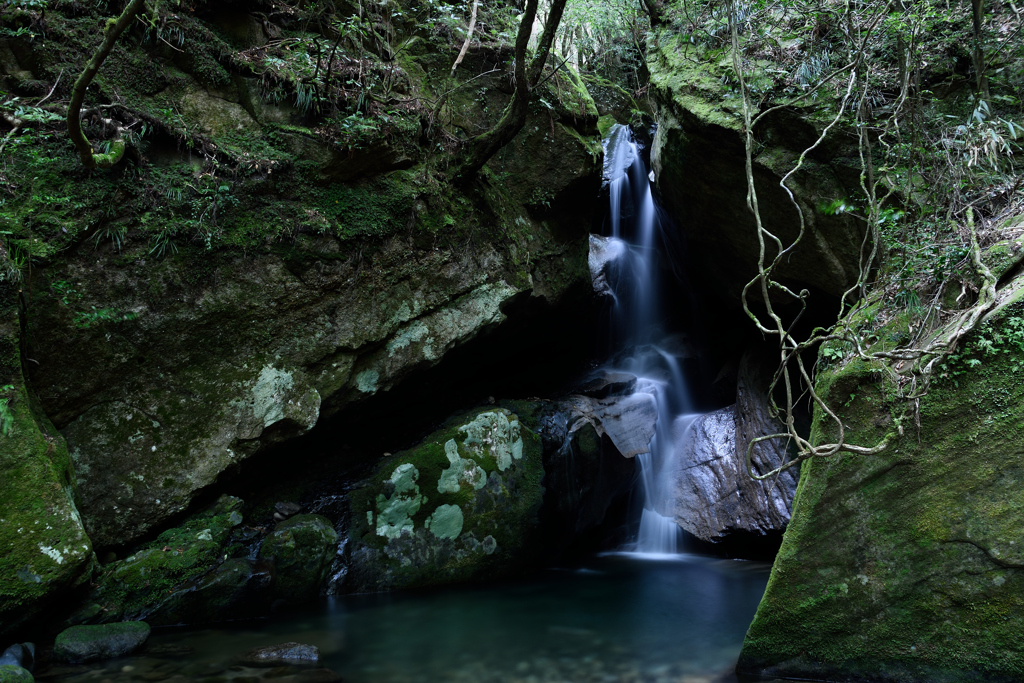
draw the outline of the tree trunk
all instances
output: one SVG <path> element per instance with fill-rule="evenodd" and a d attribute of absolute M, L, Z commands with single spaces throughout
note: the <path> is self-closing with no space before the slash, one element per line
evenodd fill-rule
<path fill-rule="evenodd" d="M 515 45 L 514 79 L 515 91 L 500 120 L 494 127 L 469 141 L 468 148 L 454 174 L 455 179 L 466 180 L 476 175 L 487 161 L 518 134 L 525 124 L 532 93 L 540 78 L 565 8 L 566 0 L 553 0 L 548 15 L 535 57 L 528 70 L 526 64 L 526 55 L 539 0 L 527 0 L 527 6 L 518 30 Z"/>
<path fill-rule="evenodd" d="M 126 145 L 119 132 L 112 144 L 110 153 L 99 155 L 95 154 L 81 127 L 81 109 L 87 89 L 120 36 L 145 6 L 145 0 L 132 0 L 116 20 L 110 19 L 106 24 L 103 43 L 90 60 L 85 69 L 76 81 L 73 89 L 67 117 L 68 131 L 72 141 L 79 153 L 83 164 L 88 168 L 109 168 L 117 163 L 123 155 Z"/>

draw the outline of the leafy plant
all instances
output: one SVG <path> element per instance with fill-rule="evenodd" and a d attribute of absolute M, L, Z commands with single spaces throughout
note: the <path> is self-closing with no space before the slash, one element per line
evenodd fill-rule
<path fill-rule="evenodd" d="M 0 399 L 0 434 L 7 436 L 11 432 L 14 422 L 14 416 L 10 406 L 11 396 L 5 396 Z M 14 385 L 8 384 L 0 387 L 0 393 L 7 393 L 14 391 Z"/>

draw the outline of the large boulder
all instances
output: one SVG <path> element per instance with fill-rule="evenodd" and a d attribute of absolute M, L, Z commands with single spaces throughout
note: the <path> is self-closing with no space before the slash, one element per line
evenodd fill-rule
<path fill-rule="evenodd" d="M 63 437 L 54 428 L 38 405 L 24 380 L 21 347 L 21 323 L 18 310 L 19 284 L 11 279 L 12 265 L 4 253 L 0 258 L 0 267 L 6 269 L 0 284 L 0 549 L 0 635 L 12 632 L 27 619 L 88 579 L 94 558 L 91 541 L 86 533 L 76 505 L 77 490 L 74 469 Z"/>
<path fill-rule="evenodd" d="M 753 439 L 783 432 L 783 426 L 770 415 L 767 394 L 767 378 L 762 370 L 764 360 L 749 350 L 741 359 L 737 375 L 737 403 L 731 406 L 699 416 L 679 437 L 678 456 L 673 484 L 674 517 L 681 527 L 701 540 L 713 543 L 735 540 L 731 545 L 755 543 L 772 536 L 776 544 L 789 521 L 791 507 L 797 484 L 797 471 L 794 467 L 766 480 L 756 480 L 749 475 L 746 461 L 748 446 Z M 787 462 L 787 439 L 772 439 L 756 443 L 751 454 L 751 468 L 754 474 L 764 474 Z"/>
<path fill-rule="evenodd" d="M 78 664 L 125 656 L 135 651 L 145 643 L 150 633 L 150 626 L 141 620 L 99 625 L 88 625 L 74 626 L 63 631 L 56 637 L 53 649 L 53 656 L 57 661 Z"/>
<path fill-rule="evenodd" d="M 890 447 L 876 455 L 839 454 L 804 462 L 792 517 L 765 594 L 745 640 L 738 670 L 759 676 L 848 681 L 1016 681 L 1024 677 L 1024 540 L 1020 537 L 1024 522 L 1024 386 L 1020 356 L 1020 331 L 1024 325 L 1024 279 L 1018 276 L 999 291 L 997 307 L 957 354 L 944 362 L 929 392 L 919 400 L 919 420 L 894 421 L 905 409 L 895 367 L 836 357 L 818 379 L 817 394 L 838 412 L 848 442 L 872 447 L 891 434 Z M 833 422 L 816 409 L 812 438 L 815 443 L 832 443 L 837 437 Z M 906 326 L 901 316 L 876 331 L 880 340 Z M 955 315 L 936 335 L 949 335 L 963 320 Z M 878 304 L 868 300 L 865 311 Z"/>
<path fill-rule="evenodd" d="M 455 417 L 417 446 L 386 459 L 365 482 L 350 495 L 351 531 L 350 587 L 354 590 L 379 590 L 453 582 L 507 575 L 527 564 L 538 550 L 531 542 L 538 537 L 544 470 L 540 437 L 522 426 L 518 415 L 503 407 L 488 407 Z"/>

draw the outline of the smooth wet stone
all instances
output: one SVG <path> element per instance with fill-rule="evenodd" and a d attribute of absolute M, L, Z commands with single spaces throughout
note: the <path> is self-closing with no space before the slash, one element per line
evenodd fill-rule
<path fill-rule="evenodd" d="M 658 416 L 656 399 L 652 394 L 642 391 L 626 396 L 614 396 L 598 399 L 580 395 L 569 396 L 565 401 L 579 419 L 588 422 L 594 426 L 599 435 L 607 434 L 619 452 L 628 459 L 650 451 L 649 444 L 655 433 Z"/>
<path fill-rule="evenodd" d="M 604 237 L 591 234 L 589 240 L 588 266 L 590 270 L 593 289 L 597 294 L 610 296 L 614 296 L 613 288 L 609 282 L 609 277 L 613 275 L 611 265 L 628 250 L 626 244 L 620 239 L 612 237 Z"/>
<path fill-rule="evenodd" d="M 12 665 L 0 665 L 0 683 L 34 683 L 34 678 L 28 670 L 20 666 Z"/>
<path fill-rule="evenodd" d="M 242 661 L 246 663 L 267 666 L 276 666 L 290 664 L 317 664 L 320 659 L 319 649 L 315 646 L 293 642 L 252 649 L 243 656 Z"/>
<path fill-rule="evenodd" d="M 280 522 L 285 520 L 297 514 L 301 511 L 301 507 L 297 504 L 293 502 L 286 502 L 282 501 L 275 504 L 275 512 L 273 517 L 275 521 Z"/>
<path fill-rule="evenodd" d="M 150 633 L 150 626 L 144 622 L 136 621 L 98 625 L 76 626 L 67 629 L 58 635 L 54 644 L 53 656 L 55 660 L 71 663 L 82 663 L 124 656 L 133 652 L 145 643 Z"/>
<path fill-rule="evenodd" d="M 34 668 L 35 662 L 35 644 L 30 643 L 17 643 L 7 648 L 0 656 L 0 666 L 4 666 L 8 665 L 19 666 L 31 672 Z"/>

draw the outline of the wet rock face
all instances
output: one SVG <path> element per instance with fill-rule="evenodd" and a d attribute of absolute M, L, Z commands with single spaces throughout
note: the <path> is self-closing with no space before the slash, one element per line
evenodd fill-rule
<path fill-rule="evenodd" d="M 797 483 L 797 468 L 788 469 L 775 478 L 759 481 L 749 476 L 746 465 L 747 446 L 752 439 L 782 431 L 782 426 L 769 415 L 766 390 L 768 379 L 763 371 L 763 360 L 749 351 L 740 361 L 737 382 L 737 404 L 697 417 L 687 431 L 679 436 L 679 457 L 674 482 L 674 509 L 670 511 L 682 528 L 705 541 L 718 544 L 737 532 L 754 536 L 781 535 L 788 523 Z M 756 474 L 766 473 L 786 462 L 787 456 L 783 439 L 757 442 L 752 453 L 752 471 Z"/>
<path fill-rule="evenodd" d="M 734 306 L 739 304 L 742 287 L 756 275 L 759 246 L 755 221 L 746 204 L 747 183 L 739 101 L 727 93 L 719 80 L 724 72 L 722 65 L 694 60 L 668 32 L 654 42 L 656 55 L 651 55 L 651 96 L 658 104 L 657 129 L 651 158 L 664 205 L 685 229 L 693 280 L 706 282 L 707 288 Z M 822 209 L 828 202 L 858 194 L 860 170 L 856 147 L 849 147 L 835 134 L 804 161 L 803 170 L 786 181 L 806 220 L 806 232 L 799 245 L 774 271 L 776 279 L 798 283 L 838 296 L 858 278 L 863 226 L 849 215 L 835 214 Z M 759 206 L 765 228 L 788 245 L 799 235 L 799 213 L 780 184 L 805 148 L 814 142 L 824 124 L 790 110 L 782 110 L 758 124 L 760 147 L 752 163 Z"/>
<path fill-rule="evenodd" d="M 150 629 L 148 623 L 135 621 L 97 625 L 73 626 L 58 635 L 54 643 L 53 656 L 57 661 L 77 664 L 119 657 L 132 653 L 144 644 L 149 637 Z"/>
<path fill-rule="evenodd" d="M 683 438 L 674 483 L 674 508 L 671 512 L 679 526 L 704 541 L 719 543 L 738 531 L 761 536 L 771 533 L 781 534 L 789 521 L 791 504 L 796 487 L 796 478 L 792 471 L 783 472 L 778 479 L 759 482 L 748 475 L 745 464 L 745 449 L 737 448 L 738 406 L 732 406 L 698 417 Z M 764 465 L 778 464 L 780 460 L 776 452 L 776 458 L 766 461 Z"/>
<path fill-rule="evenodd" d="M 352 546 L 347 587 L 352 590 L 376 590 L 453 582 L 506 574 L 528 563 L 536 549 L 530 543 L 537 534 L 544 490 L 541 484 L 544 473 L 540 438 L 521 424 L 519 416 L 504 407 L 479 409 L 453 419 L 414 448 L 386 459 L 350 497 Z"/>

